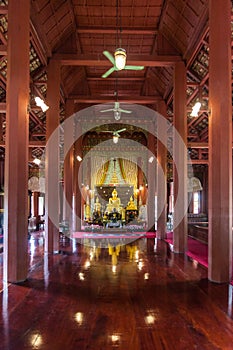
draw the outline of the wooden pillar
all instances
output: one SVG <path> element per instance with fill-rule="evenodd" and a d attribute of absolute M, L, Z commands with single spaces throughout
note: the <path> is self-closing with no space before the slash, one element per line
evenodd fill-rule
<path fill-rule="evenodd" d="M 148 138 L 148 150 L 151 151 L 147 154 L 149 154 L 148 160 L 151 156 L 152 153 L 154 158 L 153 162 L 148 161 L 148 193 L 147 202 L 148 222 L 148 230 L 152 232 L 156 231 L 155 230 L 155 193 L 156 187 L 155 189 L 156 173 L 156 169 L 155 148 L 155 139 L 154 134 L 149 133 Z M 153 123 L 150 130 L 153 132 L 154 130 L 154 125 Z"/>
<path fill-rule="evenodd" d="M 162 115 L 158 117 L 158 122 L 157 129 L 158 127 L 157 146 L 157 158 L 158 162 L 157 181 L 157 210 L 158 214 L 157 225 L 157 238 L 162 239 L 166 238 L 167 208 L 167 149 L 166 145 L 167 139 L 167 124 L 165 119 L 166 117 L 166 105 L 164 101 L 160 101 L 158 105 L 158 112 Z"/>
<path fill-rule="evenodd" d="M 4 159 L 0 159 L 0 242 L 2 242 L 3 236 L 3 232 L 4 214 Z"/>
<path fill-rule="evenodd" d="M 186 101 L 186 68 L 184 62 L 175 63 L 174 72 L 174 126 L 175 130 L 173 142 L 173 166 L 174 188 L 174 218 L 173 222 L 174 226 L 173 235 L 173 240 L 174 252 L 180 253 L 184 253 L 187 248 L 187 191 L 187 126 Z"/>
<path fill-rule="evenodd" d="M 59 251 L 59 169 L 59 151 L 60 153 L 59 144 L 59 127 L 60 105 L 60 62 L 56 61 L 50 60 L 48 67 L 47 99 L 49 107 L 46 116 L 46 150 L 45 173 L 45 252 L 50 253 L 54 253 Z M 53 132 L 56 130 L 55 135 Z"/>
<path fill-rule="evenodd" d="M 28 139 L 29 119 L 28 112 L 29 90 L 29 32 L 30 2 L 26 0 L 10 0 L 8 7 L 8 37 L 7 54 L 8 58 L 7 71 L 7 90 L 6 137 L 5 160 L 5 197 L 4 206 L 5 210 L 4 225 L 4 280 L 15 283 L 26 280 L 28 271 L 28 208 Z"/>
<path fill-rule="evenodd" d="M 76 126 L 76 135 L 75 139 L 76 139 L 75 143 L 74 160 L 74 188 L 75 208 L 75 227 L 77 231 L 81 231 L 82 219 L 82 195 L 79 180 L 80 173 L 79 175 L 81 163 L 76 159 L 78 155 L 82 157 L 82 133 L 80 121 Z"/>
<path fill-rule="evenodd" d="M 74 123 L 73 118 L 68 118 L 73 115 L 74 111 L 74 100 L 66 100 L 65 111 L 64 134 L 64 151 L 65 155 L 64 164 L 64 194 L 63 219 L 67 221 L 72 228 L 72 217 L 73 195 L 73 187 L 74 159 L 74 148 L 73 144 L 74 140 Z M 71 140 L 73 140 L 71 148 L 70 149 Z"/>
<path fill-rule="evenodd" d="M 231 2 L 227 0 L 218 1 L 210 0 L 210 12 L 209 19 L 210 29 L 209 74 L 209 106 L 210 110 L 209 125 L 209 227 L 209 247 L 208 276 L 210 280 L 218 283 L 227 282 L 231 279 L 232 269 L 232 109 L 231 74 L 232 70 L 231 53 Z"/>
<path fill-rule="evenodd" d="M 142 162 L 142 157 L 138 157 L 137 163 L 138 167 L 137 182 L 137 187 L 139 191 L 138 192 L 138 202 L 137 204 L 138 206 L 143 204 L 144 187 L 143 186 L 143 179 Z"/>
<path fill-rule="evenodd" d="M 3 141 L 3 113 L 0 113 L 0 141 Z"/>
<path fill-rule="evenodd" d="M 39 192 L 33 192 L 33 205 L 34 209 L 33 216 L 38 217 L 39 213 Z"/>

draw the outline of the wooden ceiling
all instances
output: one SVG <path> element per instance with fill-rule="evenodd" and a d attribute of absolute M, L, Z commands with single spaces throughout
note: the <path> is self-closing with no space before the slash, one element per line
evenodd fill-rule
<path fill-rule="evenodd" d="M 35 143 L 33 150 L 34 155 L 40 154 L 42 148 L 36 145 L 45 140 L 46 115 L 33 106 L 33 98 L 36 93 L 46 99 L 47 65 L 51 58 L 62 60 L 61 80 L 61 121 L 64 116 L 64 105 L 67 98 L 75 98 L 77 110 L 96 104 L 115 100 L 117 90 L 119 101 L 143 104 L 156 110 L 157 98 L 164 99 L 167 105 L 167 117 L 172 123 L 173 115 L 173 64 L 180 60 L 184 60 L 187 67 L 187 96 L 188 140 L 191 146 L 190 150 L 192 159 L 207 161 L 208 153 L 206 148 L 200 147 L 200 143 L 208 141 L 208 32 L 208 0 L 114 0 L 31 0 L 31 52 L 30 56 L 31 86 L 30 135 L 31 144 Z M 145 69 L 140 71 L 126 70 L 115 72 L 105 79 L 101 78 L 102 74 L 112 66 L 109 60 L 103 55 L 103 51 L 107 50 L 113 54 L 115 49 L 120 46 L 127 51 L 127 64 L 145 65 Z M 0 39 L 2 47 L 7 44 L 7 0 L 0 0 Z M 0 102 L 4 104 L 6 96 L 6 77 L 7 55 L 3 50 L 0 57 Z M 202 107 L 198 119 L 190 116 L 191 109 L 197 98 L 201 99 Z M 4 124 L 4 112 L 1 116 Z"/>

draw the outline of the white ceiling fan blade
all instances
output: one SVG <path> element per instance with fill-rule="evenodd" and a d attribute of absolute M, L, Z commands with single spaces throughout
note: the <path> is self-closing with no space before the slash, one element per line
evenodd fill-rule
<path fill-rule="evenodd" d="M 122 132 L 126 130 L 126 128 L 122 128 L 124 129 L 117 130 L 116 133 L 118 133 Z"/>
<path fill-rule="evenodd" d="M 103 113 L 107 112 L 114 111 L 114 109 L 105 109 L 107 110 L 102 110 L 99 112 Z"/>
<path fill-rule="evenodd" d="M 115 66 L 112 67 L 102 75 L 102 78 L 106 78 L 116 70 Z"/>
<path fill-rule="evenodd" d="M 111 63 L 115 66 L 115 60 L 113 56 L 109 51 L 105 50 L 104 52 L 103 50 L 103 54 L 104 54 L 106 58 L 108 58 Z"/>
<path fill-rule="evenodd" d="M 144 66 L 139 66 L 127 65 L 123 68 L 127 70 L 143 70 L 144 68 Z"/>
<path fill-rule="evenodd" d="M 132 113 L 132 111 L 126 110 L 119 108 L 118 111 L 125 113 L 129 113 L 127 114 Z"/>

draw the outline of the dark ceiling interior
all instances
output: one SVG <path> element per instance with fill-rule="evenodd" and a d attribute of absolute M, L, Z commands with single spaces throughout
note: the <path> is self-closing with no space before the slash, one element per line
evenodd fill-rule
<path fill-rule="evenodd" d="M 66 99 L 75 98 L 77 111 L 90 106 L 102 103 L 112 102 L 116 101 L 116 93 L 120 102 L 141 104 L 156 110 L 158 99 L 163 99 L 167 106 L 167 118 L 171 123 L 173 119 L 173 64 L 180 60 L 185 61 L 187 69 L 187 100 L 188 140 L 191 158 L 198 164 L 208 164 L 208 147 L 204 148 L 202 144 L 208 142 L 208 67 L 209 57 L 208 0 L 117 0 L 112 2 L 108 0 L 31 0 L 31 22 L 30 61 L 31 85 L 30 136 L 32 156 L 39 156 L 43 150 L 45 140 L 46 122 L 46 114 L 36 107 L 34 101 L 34 96 L 38 95 L 46 99 L 47 79 L 47 66 L 50 59 L 55 57 L 62 58 L 61 81 L 61 122 L 64 117 L 64 107 Z M 2 48 L 0 59 L 0 86 L 1 120 L 3 124 L 2 146 L 4 142 L 4 126 L 5 114 L 4 105 L 6 101 L 7 51 L 2 49 L 7 46 L 7 0 L 0 0 L 0 39 Z M 110 62 L 103 54 L 104 49 L 114 54 L 116 46 L 121 46 L 127 51 L 127 65 L 144 65 L 144 70 L 125 70 L 114 72 L 105 79 L 100 76 L 112 66 Z M 198 98 L 203 103 L 198 118 L 190 117 L 191 110 Z"/>

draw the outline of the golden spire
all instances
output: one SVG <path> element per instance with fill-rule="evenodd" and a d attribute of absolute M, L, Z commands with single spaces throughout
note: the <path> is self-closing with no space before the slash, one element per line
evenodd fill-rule
<path fill-rule="evenodd" d="M 115 168 L 112 176 L 111 181 L 110 183 L 114 184 L 118 184 L 119 181 L 117 176 L 116 173 Z"/>
<path fill-rule="evenodd" d="M 113 176 L 112 174 L 111 182 L 110 183 L 114 184 L 118 184 L 119 182 L 118 178 L 116 174 L 116 159 L 113 159 L 114 165 Z"/>

